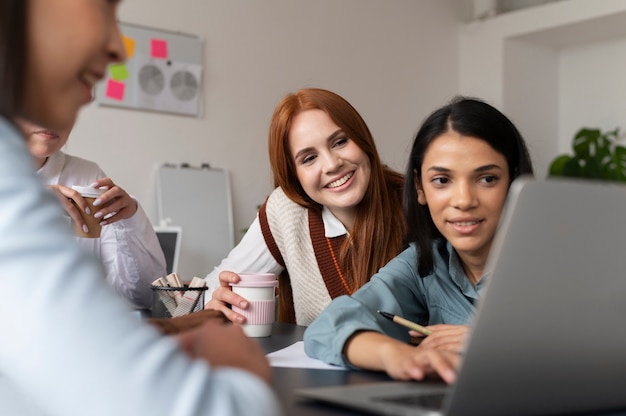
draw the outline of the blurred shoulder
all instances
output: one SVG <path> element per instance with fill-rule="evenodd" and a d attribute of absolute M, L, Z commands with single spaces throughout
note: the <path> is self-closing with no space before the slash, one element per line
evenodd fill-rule
<path fill-rule="evenodd" d="M 84 171 L 103 172 L 99 165 L 95 162 L 90 160 L 75 156 L 59 152 L 59 154 L 65 156 L 65 163 L 66 169 L 74 169 Z"/>

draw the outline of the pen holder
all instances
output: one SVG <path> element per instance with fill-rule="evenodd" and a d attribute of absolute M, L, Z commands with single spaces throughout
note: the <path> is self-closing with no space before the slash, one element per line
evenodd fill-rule
<path fill-rule="evenodd" d="M 204 308 L 204 295 L 208 287 L 189 288 L 186 284 L 184 287 L 153 286 L 150 288 L 153 290 L 151 316 L 154 318 L 170 318 L 177 317 L 200 311 Z"/>

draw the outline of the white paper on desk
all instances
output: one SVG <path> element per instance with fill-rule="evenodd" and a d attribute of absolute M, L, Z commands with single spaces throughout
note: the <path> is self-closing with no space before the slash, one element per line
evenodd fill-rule
<path fill-rule="evenodd" d="M 275 367 L 309 368 L 317 369 L 338 370 L 347 370 L 347 368 L 327 364 L 323 361 L 311 358 L 307 356 L 304 350 L 304 341 L 299 341 L 280 350 L 267 354 L 266 356 L 269 360 L 270 366 Z"/>

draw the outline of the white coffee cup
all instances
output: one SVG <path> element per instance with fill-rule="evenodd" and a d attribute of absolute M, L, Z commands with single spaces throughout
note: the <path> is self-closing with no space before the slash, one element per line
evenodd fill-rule
<path fill-rule="evenodd" d="M 232 290 L 247 300 L 249 304 L 247 309 L 242 309 L 234 305 L 232 306 L 232 310 L 246 317 L 246 322 L 241 326 L 248 337 L 268 337 L 271 333 L 272 325 L 275 320 L 275 288 L 279 285 L 275 275 L 270 273 L 245 273 L 238 273 L 240 280 L 238 283 L 231 283 Z"/>

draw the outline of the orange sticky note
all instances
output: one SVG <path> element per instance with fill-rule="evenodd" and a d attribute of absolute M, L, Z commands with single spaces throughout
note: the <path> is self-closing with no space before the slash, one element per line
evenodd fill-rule
<path fill-rule="evenodd" d="M 158 39 L 151 39 L 151 57 L 156 58 L 167 59 L 168 55 L 168 46 L 167 41 Z"/>
<path fill-rule="evenodd" d="M 109 79 L 106 86 L 106 97 L 117 100 L 121 101 L 124 99 L 125 85 L 123 82 L 119 82 L 112 79 Z"/>
<path fill-rule="evenodd" d="M 126 54 L 128 59 L 132 58 L 134 54 L 135 46 L 136 43 L 135 40 L 131 38 L 124 35 L 122 35 L 122 38 Z"/>

